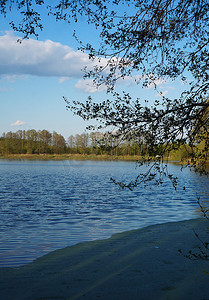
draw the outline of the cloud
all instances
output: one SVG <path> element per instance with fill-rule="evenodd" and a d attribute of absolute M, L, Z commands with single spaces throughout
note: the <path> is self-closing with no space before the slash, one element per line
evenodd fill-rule
<path fill-rule="evenodd" d="M 107 86 L 105 86 L 105 84 L 98 86 L 94 83 L 92 79 L 80 79 L 75 85 L 76 88 L 81 90 L 86 93 L 92 93 L 105 91 L 107 90 Z M 116 86 L 120 86 L 122 85 L 127 87 L 131 87 L 139 83 L 142 78 L 142 76 L 138 75 L 134 76 L 127 76 L 123 78 L 119 78 L 117 81 Z M 66 78 L 61 78 L 62 82 L 66 80 Z"/>
<path fill-rule="evenodd" d="M 160 78 L 156 79 L 151 79 L 151 76 L 145 75 L 136 75 L 134 76 L 127 76 L 122 79 L 120 79 L 118 80 L 118 84 L 122 85 L 123 84 L 127 86 L 133 86 L 137 84 L 143 83 L 144 81 L 148 79 L 149 82 L 147 86 L 145 87 L 148 89 L 152 89 L 158 86 L 161 86 L 167 83 L 167 80 L 165 79 Z"/>
<path fill-rule="evenodd" d="M 93 80 L 89 79 L 84 79 L 86 80 L 80 79 L 82 80 L 78 80 L 78 81 L 75 85 L 75 87 L 80 90 L 81 90 L 86 93 L 90 93 L 101 92 L 107 90 L 107 87 L 104 85 L 102 85 L 98 87 L 93 83 Z"/>
<path fill-rule="evenodd" d="M 90 93 L 101 92 L 107 90 L 107 87 L 104 85 L 106 84 L 101 85 L 98 87 L 94 84 L 92 79 L 80 79 L 75 85 L 76 88 L 86 93 Z M 126 76 L 123 78 L 119 78 L 117 81 L 116 85 L 117 87 L 121 86 L 132 87 L 137 85 L 138 84 L 143 82 L 143 81 L 147 77 L 139 75 L 134 75 L 136 76 Z M 148 87 L 146 88 L 150 89 L 155 87 L 155 85 L 158 86 L 162 85 L 166 83 L 166 81 L 162 79 L 162 80 L 159 79 L 154 81 L 156 83 L 150 83 Z M 60 78 L 60 82 L 63 82 L 70 78 L 62 77 L 64 78 Z"/>
<path fill-rule="evenodd" d="M 126 76 L 122 78 L 119 78 L 117 82 L 117 84 L 122 85 L 128 86 L 130 87 L 140 83 L 143 79 L 143 76 L 139 75 L 135 75 L 133 76 Z"/>
<path fill-rule="evenodd" d="M 19 36 L 15 36 L 12 32 L 6 32 L 6 34 L 0 36 L 0 77 L 4 76 L 7 80 L 14 81 L 18 78 L 29 75 L 51 77 L 59 77 L 59 83 L 62 83 L 70 79 L 77 79 L 78 81 L 75 86 L 78 89 L 86 93 L 91 93 L 100 92 L 106 90 L 105 84 L 99 87 L 96 87 L 91 79 L 82 80 L 84 74 L 83 70 L 86 66 L 90 71 L 94 65 L 103 66 L 107 63 L 107 58 L 100 58 L 100 61 L 96 59 L 92 62 L 89 58 L 88 54 L 80 51 L 76 51 L 70 47 L 57 42 L 54 42 L 50 40 L 40 41 L 32 39 L 24 40 L 21 43 L 17 42 Z M 129 87 L 136 85 L 136 83 L 142 82 L 147 77 L 142 77 L 140 74 L 132 77 L 125 76 L 127 77 L 118 80 L 117 84 L 118 86 L 123 85 Z M 157 85 L 161 85 L 166 82 L 160 79 L 154 82 Z M 153 88 L 155 84 L 150 84 L 147 88 Z M 104 73 L 108 73 L 109 68 L 105 68 Z"/>
<path fill-rule="evenodd" d="M 26 122 L 19 120 L 17 120 L 17 121 L 11 124 L 11 126 L 19 126 L 27 124 L 26 123 Z"/>
<path fill-rule="evenodd" d="M 156 86 L 160 86 L 168 82 L 166 81 L 168 80 L 164 79 L 158 78 L 160 79 L 155 79 L 149 82 L 148 86 L 145 88 L 150 89 L 151 89 L 155 87 Z"/>
<path fill-rule="evenodd" d="M 80 79 L 75 85 L 76 88 L 81 90 L 86 93 L 90 93 L 101 92 L 107 90 L 107 86 L 106 88 L 105 84 L 101 85 L 98 87 L 94 84 L 92 79 Z M 129 88 L 137 85 L 138 84 L 143 83 L 143 81 L 147 78 L 146 76 L 136 75 L 134 76 L 126 76 L 123 78 L 119 78 L 117 81 L 116 85 L 117 87 L 122 86 L 129 87 Z M 148 85 L 148 89 L 154 88 L 156 86 L 161 86 L 166 83 L 167 83 L 167 81 L 163 79 L 157 79 Z M 64 77 L 60 79 L 60 82 L 63 82 L 69 78 Z M 168 91 L 164 92 L 167 93 Z"/>
<path fill-rule="evenodd" d="M 68 46 L 50 40 L 42 41 L 38 41 L 33 39 L 23 40 L 21 43 L 17 42 L 18 37 L 8 31 L 6 34 L 0 37 L 0 75 L 24 75 L 47 76 L 56 76 L 66 78 L 66 77 L 77 78 L 83 76 L 82 70 L 85 66 L 92 68 L 95 63 L 89 60 L 88 54 L 74 50 Z"/>
<path fill-rule="evenodd" d="M 59 79 L 59 83 L 62 83 L 70 79 L 70 77 L 60 77 Z"/>

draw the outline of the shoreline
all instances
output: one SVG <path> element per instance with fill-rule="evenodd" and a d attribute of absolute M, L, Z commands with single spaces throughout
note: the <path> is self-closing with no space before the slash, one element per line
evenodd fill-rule
<path fill-rule="evenodd" d="M 65 154 L 61 155 L 51 154 L 24 154 L 11 154 L 13 155 L 3 156 L 0 155 L 0 159 L 11 160 L 58 160 L 56 161 L 65 160 L 93 160 L 97 161 L 98 160 L 102 161 L 104 160 L 108 161 L 115 160 L 134 161 L 140 160 L 142 158 L 139 156 L 118 156 L 104 155 L 84 154 Z"/>
<path fill-rule="evenodd" d="M 9 155 L 0 155 L 0 160 L 26 160 L 30 161 L 34 160 L 47 161 L 62 161 L 67 160 L 88 161 L 120 161 L 135 162 L 140 161 L 144 158 L 142 156 L 136 155 L 131 156 L 125 155 L 115 156 L 117 155 L 109 155 L 103 154 L 105 155 L 98 154 L 100 155 L 92 154 L 11 154 Z M 179 165 L 186 165 L 189 163 L 185 161 L 176 160 L 172 158 L 167 158 L 163 161 L 166 163 L 171 163 Z M 208 168 L 209 165 L 209 161 L 204 162 Z"/>
<path fill-rule="evenodd" d="M 141 161 L 143 158 L 140 156 L 136 155 L 130 156 L 124 155 L 117 156 L 113 155 L 109 155 L 103 154 L 105 155 L 85 154 L 62 154 L 58 155 L 54 154 L 13 154 L 5 156 L 0 155 L 0 160 L 26 160 L 31 161 L 35 160 L 46 161 L 62 161 L 67 160 L 88 161 L 121 161 L 134 162 Z M 170 159 L 166 159 L 165 162 L 173 163 L 178 164 L 183 164 L 183 162 L 176 160 Z"/>
<path fill-rule="evenodd" d="M 191 261 L 177 251 L 182 248 L 183 253 L 187 254 L 189 250 L 196 252 L 201 244 L 194 234 L 194 229 L 205 242 L 209 240 L 209 222 L 203 218 L 153 225 L 144 228 L 118 233 L 107 239 L 81 243 L 51 252 L 29 264 L 16 268 L 0 268 L 0 298 L 6 300 L 67 299 L 87 299 L 91 300 L 98 299 L 109 300 L 158 299 L 182 299 L 186 300 L 209 299 L 208 283 L 209 279 L 209 262 L 201 260 Z"/>

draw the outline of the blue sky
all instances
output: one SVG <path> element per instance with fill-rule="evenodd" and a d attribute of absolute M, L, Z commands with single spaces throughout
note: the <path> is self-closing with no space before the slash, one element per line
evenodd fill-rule
<path fill-rule="evenodd" d="M 54 130 L 61 134 L 67 139 L 70 135 L 84 132 L 87 123 L 78 117 L 67 111 L 63 96 L 73 100 L 85 101 L 90 94 L 96 102 L 107 98 L 104 86 L 100 90 L 96 90 L 88 80 L 84 81 L 81 69 L 87 65 L 90 69 L 93 65 L 88 59 L 88 55 L 77 50 L 78 44 L 72 36 L 74 26 L 61 22 L 57 22 L 51 17 L 47 17 L 43 20 L 44 30 L 40 32 L 39 39 L 32 38 L 25 40 L 20 44 L 16 42 L 20 35 L 12 31 L 9 25 L 9 19 L 0 17 L 0 22 L 0 128 L 0 137 L 3 132 L 32 129 L 39 130 L 45 129 L 51 132 Z M 123 81 L 119 82 L 116 87 L 117 91 L 127 90 L 133 96 L 152 100 L 161 98 L 160 94 L 152 87 L 142 89 L 141 85 L 136 85 L 132 78 L 127 78 Z M 184 86 L 180 81 L 175 82 L 159 80 L 157 83 L 159 91 L 172 98 L 178 95 Z M 80 38 L 87 42 L 98 43 L 98 35 L 92 26 L 87 27 L 84 19 L 80 18 L 77 29 Z"/>

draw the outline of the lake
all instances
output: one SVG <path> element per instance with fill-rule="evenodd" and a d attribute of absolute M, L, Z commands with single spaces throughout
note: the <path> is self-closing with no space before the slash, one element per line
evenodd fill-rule
<path fill-rule="evenodd" d="M 171 172 L 179 177 L 179 184 L 177 192 L 166 179 L 161 186 L 155 186 L 151 182 L 145 189 L 143 186 L 137 187 L 134 191 L 122 190 L 110 181 L 110 177 L 125 181 L 132 179 L 141 171 L 134 162 L 110 161 L 48 161 L 6 160 L 0 159 L 0 267 L 19 266 L 32 261 L 36 258 L 56 249 L 63 248 L 77 243 L 91 240 L 107 238 L 115 233 L 144 227 L 153 224 L 184 220 L 198 217 L 197 212 L 197 194 L 203 199 L 209 199 L 208 193 L 209 179 L 205 176 L 200 176 L 186 168 L 181 173 L 179 165 L 169 164 L 168 168 Z M 186 185 L 186 190 L 182 189 Z"/>

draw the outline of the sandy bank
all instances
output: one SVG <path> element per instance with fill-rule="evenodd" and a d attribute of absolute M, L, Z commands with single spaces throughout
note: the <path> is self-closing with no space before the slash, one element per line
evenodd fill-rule
<path fill-rule="evenodd" d="M 109 239 L 78 244 L 74 246 L 55 251 L 36 260 L 32 263 L 18 269 L 12 268 L 0 268 L 0 299 L 5 300 L 26 300 L 81 299 L 136 300 L 146 299 L 151 300 L 163 299 L 188 300 L 209 300 L 209 275 L 203 273 L 206 269 L 209 273 L 209 262 L 203 261 L 192 261 L 182 256 L 177 249 L 182 249 L 186 254 L 188 250 L 196 251 L 200 243 L 194 234 L 193 229 L 205 240 L 209 241 L 209 222 L 203 218 L 195 220 L 162 224 L 148 227 L 115 235 Z"/>

